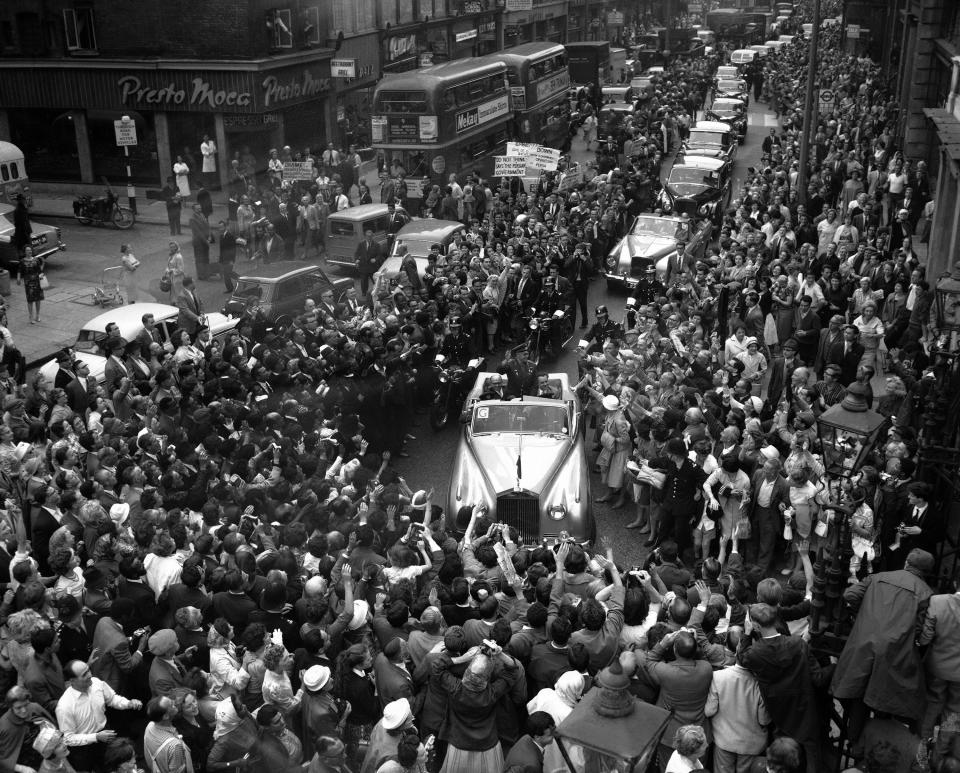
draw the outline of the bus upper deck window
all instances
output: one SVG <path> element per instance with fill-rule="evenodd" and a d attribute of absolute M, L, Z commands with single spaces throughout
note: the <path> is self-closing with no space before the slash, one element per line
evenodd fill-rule
<path fill-rule="evenodd" d="M 20 177 L 18 166 L 16 162 L 11 162 L 9 166 L 12 179 L 19 179 Z"/>
<path fill-rule="evenodd" d="M 8 182 L 10 178 L 9 167 L 5 164 L 0 165 L 0 178 L 4 182 Z"/>

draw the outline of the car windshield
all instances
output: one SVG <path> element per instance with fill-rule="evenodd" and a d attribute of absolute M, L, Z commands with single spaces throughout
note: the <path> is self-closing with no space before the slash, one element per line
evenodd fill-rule
<path fill-rule="evenodd" d="M 106 332 L 88 329 L 81 329 L 73 348 L 78 351 L 94 353 L 100 353 L 100 349 L 99 342 L 106 338 Z"/>
<path fill-rule="evenodd" d="M 14 225 L 13 220 L 13 215 L 12 211 L 10 212 L 4 212 L 0 213 L 0 225 L 4 230 L 8 227 Z"/>
<path fill-rule="evenodd" d="M 706 145 L 711 146 L 724 147 L 724 135 L 718 132 L 702 131 L 694 129 L 690 133 L 688 143 L 691 146 L 697 145 L 702 146 Z"/>
<path fill-rule="evenodd" d="M 678 184 L 709 186 L 713 185 L 716 177 L 715 173 L 710 171 L 692 167 L 674 166 L 670 174 L 669 181 L 671 185 Z"/>
<path fill-rule="evenodd" d="M 632 230 L 634 234 L 647 233 L 652 233 L 659 236 L 672 237 L 676 234 L 677 225 L 674 220 L 649 216 L 639 216 L 633 229 Z"/>
<path fill-rule="evenodd" d="M 734 80 L 720 80 L 717 85 L 717 91 L 736 92 L 746 92 L 746 87 L 744 81 Z"/>
<path fill-rule="evenodd" d="M 517 402 L 507 404 L 479 405 L 474 408 L 472 422 L 472 430 L 474 434 L 506 433 L 545 434 L 566 434 L 568 430 L 567 418 L 568 414 L 565 406 Z"/>
<path fill-rule="evenodd" d="M 257 300 L 263 297 L 263 287 L 259 282 L 253 279 L 239 278 L 232 294 L 234 298 L 242 298 L 248 300 Z"/>
<path fill-rule="evenodd" d="M 743 104 L 736 100 L 729 100 L 717 99 L 713 104 L 712 109 L 717 112 L 740 112 Z"/>

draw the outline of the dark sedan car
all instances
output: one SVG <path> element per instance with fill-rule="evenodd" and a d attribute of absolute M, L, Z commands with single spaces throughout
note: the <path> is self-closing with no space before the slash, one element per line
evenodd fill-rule
<path fill-rule="evenodd" d="M 703 156 L 691 155 L 679 158 L 672 168 L 660 197 L 659 202 L 665 213 L 687 213 L 693 218 L 709 218 L 718 225 L 723 215 L 723 209 L 729 202 L 731 191 L 731 165 L 729 161 Z"/>
<path fill-rule="evenodd" d="M 706 112 L 706 118 L 712 121 L 718 121 L 730 125 L 740 144 L 744 142 L 747 129 L 747 116 L 746 105 L 741 99 L 723 98 L 717 98 Z"/>

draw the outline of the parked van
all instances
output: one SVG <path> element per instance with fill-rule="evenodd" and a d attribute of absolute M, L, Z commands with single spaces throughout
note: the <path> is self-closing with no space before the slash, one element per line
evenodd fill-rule
<path fill-rule="evenodd" d="M 402 286 L 406 284 L 406 275 L 401 276 L 400 265 L 405 254 L 412 255 L 417 265 L 418 273 L 422 276 L 427 263 L 427 257 L 433 244 L 440 244 L 440 255 L 446 255 L 457 236 L 465 231 L 465 225 L 457 221 L 442 220 L 429 218 L 409 222 L 396 235 L 389 256 L 374 276 L 374 287 L 379 286 L 392 279 L 397 279 Z"/>
<path fill-rule="evenodd" d="M 765 44 L 756 44 L 750 46 L 750 49 L 756 52 L 759 57 L 762 58 L 766 57 L 772 50 Z"/>
<path fill-rule="evenodd" d="M 24 154 L 17 146 L 11 143 L 0 141 L 0 202 L 16 207 L 18 195 L 24 195 L 26 199 L 27 208 L 32 208 L 32 199 L 26 169 Z"/>
<path fill-rule="evenodd" d="M 733 51 L 730 57 L 730 63 L 739 67 L 742 67 L 755 61 L 758 57 L 757 52 L 751 49 L 738 49 Z"/>
<path fill-rule="evenodd" d="M 389 248 L 388 219 L 388 204 L 367 204 L 338 211 L 328 216 L 325 229 L 326 259 L 331 264 L 353 267 L 356 265 L 355 253 L 360 242 L 364 240 L 366 230 L 373 230 L 374 239 L 380 246 L 384 255 Z M 396 213 L 407 224 L 411 218 L 402 207 L 396 206 Z"/>

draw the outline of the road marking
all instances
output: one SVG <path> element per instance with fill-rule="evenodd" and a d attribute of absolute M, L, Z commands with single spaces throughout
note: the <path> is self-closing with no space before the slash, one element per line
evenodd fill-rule
<path fill-rule="evenodd" d="M 763 113 L 761 117 L 762 119 L 760 122 L 762 126 L 767 127 L 779 127 L 779 119 L 775 115 L 768 113 Z"/>

